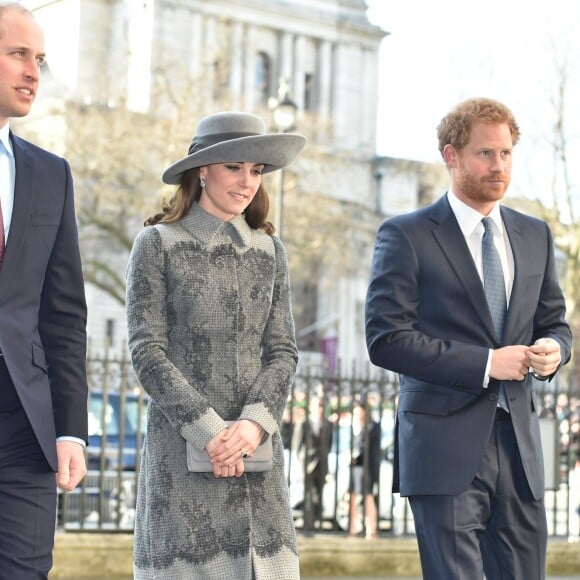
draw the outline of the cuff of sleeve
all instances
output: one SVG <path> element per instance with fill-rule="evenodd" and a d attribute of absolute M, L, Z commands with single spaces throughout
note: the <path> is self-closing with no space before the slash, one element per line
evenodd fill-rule
<path fill-rule="evenodd" d="M 83 448 L 86 447 L 86 442 L 83 440 L 79 438 L 72 436 L 60 436 L 55 440 L 58 442 L 64 441 L 68 441 L 75 442 L 81 445 Z"/>
<path fill-rule="evenodd" d="M 493 351 L 494 350 L 490 349 L 488 354 L 488 358 L 485 370 L 484 378 L 483 383 L 483 388 L 488 388 L 490 378 L 491 363 L 492 359 Z"/>
<path fill-rule="evenodd" d="M 183 426 L 180 433 L 182 437 L 191 443 L 200 450 L 205 449 L 207 443 L 223 430 L 227 428 L 227 423 L 217 413 L 213 408 L 209 408 L 201 417 L 192 423 Z"/>
<path fill-rule="evenodd" d="M 259 424 L 263 428 L 265 432 L 271 435 L 278 430 L 278 424 L 274 418 L 262 403 L 254 403 L 245 406 L 243 409 L 239 419 L 251 420 Z"/>

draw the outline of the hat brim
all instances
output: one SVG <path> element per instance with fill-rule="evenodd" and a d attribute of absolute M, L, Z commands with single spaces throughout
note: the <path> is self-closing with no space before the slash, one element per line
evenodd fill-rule
<path fill-rule="evenodd" d="M 162 181 L 167 184 L 178 184 L 183 173 L 187 170 L 212 164 L 231 162 L 251 162 L 264 164 L 263 173 L 268 173 L 285 167 L 291 163 L 306 144 L 306 139 L 303 135 L 292 133 L 274 133 L 270 134 L 250 136 L 227 140 L 207 147 L 199 151 L 185 157 L 168 167 L 162 174 Z"/>

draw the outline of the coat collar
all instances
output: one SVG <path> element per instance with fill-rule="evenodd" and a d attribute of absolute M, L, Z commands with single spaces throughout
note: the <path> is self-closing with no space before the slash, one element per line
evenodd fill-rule
<path fill-rule="evenodd" d="M 246 221 L 244 215 L 237 215 L 229 221 L 225 221 L 207 212 L 200 207 L 198 203 L 194 203 L 189 212 L 179 223 L 181 226 L 204 245 L 208 245 L 218 236 L 223 233 L 231 237 L 233 242 L 241 248 L 251 246 L 252 230 Z"/>

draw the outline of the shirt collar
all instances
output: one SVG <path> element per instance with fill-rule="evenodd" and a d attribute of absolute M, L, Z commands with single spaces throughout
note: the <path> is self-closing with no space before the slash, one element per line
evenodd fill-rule
<path fill-rule="evenodd" d="M 9 155 L 13 157 L 13 151 L 12 146 L 9 135 L 9 123 L 6 123 L 0 130 L 0 142 L 3 144 L 6 151 Z"/>
<path fill-rule="evenodd" d="M 487 217 L 477 211 L 466 204 L 457 197 L 451 189 L 449 189 L 448 196 L 449 202 L 464 236 L 470 237 L 479 226 L 483 232 L 483 227 L 481 223 L 482 218 Z M 491 211 L 488 215 L 494 224 L 497 231 L 503 236 L 504 232 L 503 222 L 501 216 L 500 206 L 497 202 Z"/>

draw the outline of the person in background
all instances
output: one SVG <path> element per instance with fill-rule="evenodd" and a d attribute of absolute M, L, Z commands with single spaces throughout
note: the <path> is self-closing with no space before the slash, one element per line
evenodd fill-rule
<path fill-rule="evenodd" d="M 316 525 L 321 526 L 323 517 L 323 492 L 328 472 L 328 456 L 331 449 L 333 434 L 333 425 L 325 415 L 324 400 L 318 396 L 311 396 L 309 403 L 309 411 L 296 426 L 297 448 L 300 467 L 305 474 L 305 498 L 302 504 L 304 511 L 304 524 L 306 529 L 311 529 Z"/>
<path fill-rule="evenodd" d="M 288 166 L 306 144 L 303 135 L 285 133 L 267 134 L 262 119 L 246 112 L 219 112 L 200 119 L 187 156 L 164 170 L 162 180 L 179 186 L 161 212 L 149 218 L 134 243 L 127 270 L 127 314 L 129 347 L 136 376 L 150 396 L 148 421 L 138 493 L 135 529 L 134 574 L 136 579 L 192 579 L 297 580 L 299 576 L 297 545 L 284 470 L 283 445 L 279 429 L 298 358 L 294 332 L 286 252 L 268 219 L 268 196 L 262 184 L 262 174 Z M 267 437 L 272 439 L 274 459 L 271 471 L 246 472 L 245 461 Z M 213 473 L 188 472 L 185 442 L 207 452 L 213 464 Z"/>
<path fill-rule="evenodd" d="M 380 471 L 381 453 L 381 432 L 380 423 L 374 420 L 367 411 L 367 407 L 365 401 L 357 401 L 353 408 L 353 420 L 352 429 L 353 437 L 351 463 L 351 480 L 349 492 L 349 537 L 357 537 L 361 520 L 362 519 L 366 539 L 377 539 L 378 513 L 376 499 Z M 362 504 L 364 518 L 361 518 L 359 511 Z"/>
<path fill-rule="evenodd" d="M 487 98 L 473 98 L 460 103 L 443 118 L 438 127 L 439 149 L 451 175 L 450 190 L 432 205 L 385 221 L 378 230 L 366 303 L 366 337 L 372 363 L 401 375 L 395 438 L 394 490 L 410 498 L 425 580 L 500 579 L 536 580 L 545 578 L 547 528 L 544 500 L 544 472 L 534 380 L 552 380 L 559 368 L 571 358 L 571 331 L 565 319 L 565 301 L 557 279 L 553 239 L 548 225 L 500 204 L 510 183 L 513 152 L 521 132 L 511 111 L 503 104 Z"/>
<path fill-rule="evenodd" d="M 57 498 L 57 486 L 66 491 L 74 489 L 86 473 L 84 449 L 87 439 L 86 306 L 74 206 L 73 182 L 67 161 L 15 136 L 10 127 L 10 118 L 27 116 L 38 91 L 41 68 L 45 60 L 44 37 L 31 12 L 16 3 L 1 3 L 0 8 L 0 580 L 46 579 L 52 566 Z"/>

